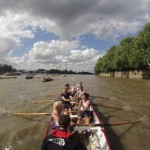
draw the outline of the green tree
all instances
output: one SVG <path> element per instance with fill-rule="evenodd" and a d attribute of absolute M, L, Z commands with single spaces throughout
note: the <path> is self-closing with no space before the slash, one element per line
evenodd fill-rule
<path fill-rule="evenodd" d="M 148 69 L 149 67 L 148 62 L 150 62 L 150 23 L 149 23 L 145 25 L 142 31 L 138 33 L 133 42 L 134 42 L 134 48 L 131 54 L 132 59 L 131 64 L 133 68 L 138 69 Z"/>

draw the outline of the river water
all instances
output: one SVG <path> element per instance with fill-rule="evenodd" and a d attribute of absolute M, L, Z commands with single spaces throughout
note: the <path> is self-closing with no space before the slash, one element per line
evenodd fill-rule
<path fill-rule="evenodd" d="M 46 130 L 50 118 L 51 117 L 47 115 L 43 116 L 28 116 L 24 117 L 12 115 L 11 112 L 51 112 L 52 108 L 52 103 L 48 104 L 44 103 L 35 104 L 31 103 L 31 100 L 43 100 L 54 99 L 58 98 L 57 95 L 53 96 L 50 96 L 51 94 L 62 91 L 63 88 L 66 83 L 70 83 L 71 85 L 75 82 L 82 80 L 84 88 L 90 95 L 97 96 L 105 97 L 110 99 L 97 98 L 93 99 L 95 103 L 113 107 L 120 107 L 121 109 L 108 108 L 100 107 L 98 108 L 102 113 L 105 122 L 114 123 L 126 122 L 131 121 L 135 121 L 141 119 L 141 122 L 137 124 L 133 124 L 116 126 L 107 127 L 106 130 L 111 146 L 113 150 L 150 150 L 150 119 L 150 80 L 132 79 L 108 78 L 104 78 L 93 75 L 67 75 L 66 77 L 60 76 L 54 77 L 54 81 L 50 82 L 42 82 L 42 78 L 37 75 L 31 80 L 26 80 L 24 76 L 20 76 L 15 79 L 6 79 L 0 80 L 0 150 L 40 150 L 40 146 L 43 139 L 45 135 Z"/>

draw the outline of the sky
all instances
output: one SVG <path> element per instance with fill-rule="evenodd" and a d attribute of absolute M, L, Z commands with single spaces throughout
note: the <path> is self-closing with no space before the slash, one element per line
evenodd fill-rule
<path fill-rule="evenodd" d="M 99 57 L 102 57 L 109 49 L 112 45 L 118 45 L 120 41 L 127 36 L 134 36 L 142 29 L 144 25 L 150 21 L 150 0 L 0 0 L 0 63 L 12 65 L 16 69 L 34 70 L 39 69 L 52 69 L 80 71 L 86 71 L 93 72 L 94 67 Z"/>

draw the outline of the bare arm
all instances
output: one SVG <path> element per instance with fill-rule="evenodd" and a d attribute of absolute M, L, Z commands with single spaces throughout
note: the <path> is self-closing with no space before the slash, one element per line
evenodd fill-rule
<path fill-rule="evenodd" d="M 69 101 L 71 100 L 67 99 L 63 96 L 61 96 L 61 99 L 65 101 Z"/>
<path fill-rule="evenodd" d="M 79 106 L 79 110 L 81 108 L 82 104 L 82 100 L 80 100 L 79 103 L 78 108 Z"/>
<path fill-rule="evenodd" d="M 52 115 L 52 117 L 55 122 L 58 122 L 59 117 L 53 110 Z"/>

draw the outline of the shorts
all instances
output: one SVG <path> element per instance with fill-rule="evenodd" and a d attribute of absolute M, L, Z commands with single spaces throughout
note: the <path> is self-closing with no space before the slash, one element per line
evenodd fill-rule
<path fill-rule="evenodd" d="M 87 117 L 91 117 L 91 112 L 89 111 L 80 111 L 78 117 L 84 118 Z"/>
<path fill-rule="evenodd" d="M 68 108 L 72 109 L 72 104 L 69 102 L 63 102 L 63 105 L 64 109 L 70 109 Z"/>

